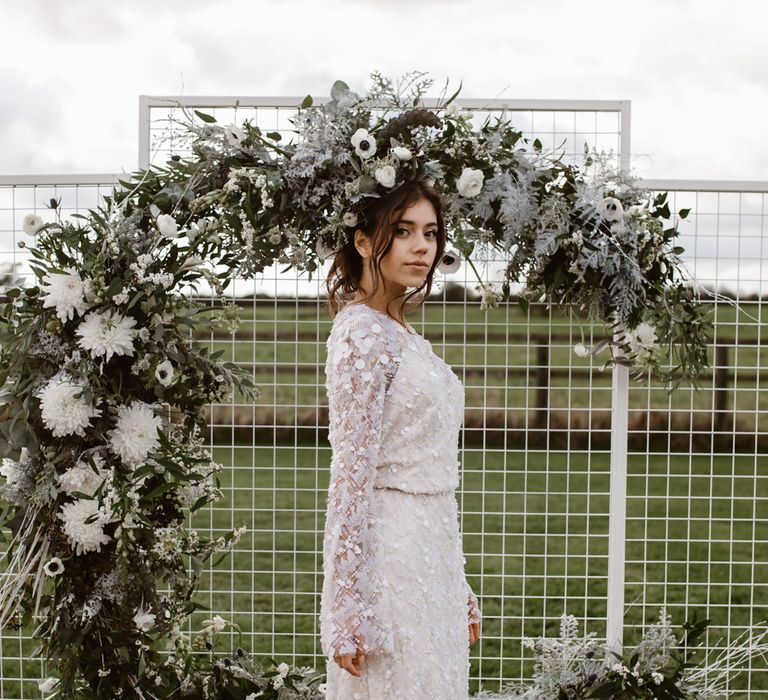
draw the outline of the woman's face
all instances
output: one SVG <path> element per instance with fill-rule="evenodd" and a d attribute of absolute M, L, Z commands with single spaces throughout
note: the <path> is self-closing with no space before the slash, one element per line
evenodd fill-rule
<path fill-rule="evenodd" d="M 421 286 L 433 264 L 437 250 L 438 225 L 435 209 L 427 199 L 419 199 L 403 210 L 391 225 L 395 228 L 391 248 L 380 262 L 380 271 L 386 282 L 387 296 L 393 296 L 401 294 L 409 287 L 415 288 Z M 366 269 L 366 277 L 370 278 L 370 270 Z"/>

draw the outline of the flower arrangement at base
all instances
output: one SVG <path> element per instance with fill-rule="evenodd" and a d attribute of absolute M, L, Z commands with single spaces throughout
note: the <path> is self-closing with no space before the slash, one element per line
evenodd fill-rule
<path fill-rule="evenodd" d="M 612 700 L 646 699 L 723 700 L 734 693 L 725 688 L 751 660 L 764 656 L 768 650 L 768 623 L 762 623 L 750 631 L 747 640 L 738 639 L 723 649 L 715 659 L 695 658 L 700 652 L 701 638 L 712 620 L 698 620 L 695 610 L 691 619 L 683 624 L 680 639 L 676 639 L 667 610 L 662 606 L 657 622 L 646 629 L 641 640 L 631 653 L 618 654 L 596 640 L 593 632 L 580 637 L 576 617 L 565 614 L 561 616 L 559 638 L 524 639 L 522 643 L 536 653 L 534 676 L 530 684 L 508 684 L 500 692 L 480 691 L 475 697 L 489 700 L 585 700 L 590 698 Z"/>
<path fill-rule="evenodd" d="M 483 280 L 482 309 L 509 298 L 509 283 L 526 279 L 529 296 L 542 294 L 553 303 L 587 306 L 593 318 L 609 321 L 629 334 L 623 362 L 653 368 L 667 381 L 693 381 L 705 362 L 707 322 L 684 283 L 672 243 L 677 231 L 660 224 L 671 216 L 662 198 L 643 210 L 631 210 L 640 195 L 615 179 L 591 181 L 499 118 L 476 129 L 453 95 L 427 110 L 420 99 L 432 82 L 417 73 L 396 85 L 374 72 L 372 89 L 362 98 L 337 80 L 329 101 L 316 107 L 307 96 L 294 121 L 299 140 L 284 145 L 279 132 L 264 133 L 249 121 L 220 127 L 212 116 L 197 112 L 182 135 L 190 154 L 133 174 L 96 208 L 62 221 L 60 200 L 49 201 L 56 220 L 46 222 L 38 213 L 26 216 L 21 227 L 36 240 L 30 247 L 33 284 L 10 289 L 0 319 L 0 498 L 4 501 L 0 525 L 12 534 L 0 592 L 0 624 L 18 627 L 40 620 L 34 632 L 47 661 L 56 667 L 59 697 L 109 697 L 161 697 L 156 680 L 164 643 L 199 606 L 192 598 L 204 561 L 227 553 L 243 534 L 243 527 L 209 539 L 183 526 L 189 517 L 220 497 L 217 465 L 203 446 L 204 408 L 238 394 L 247 402 L 261 396 L 248 372 L 191 340 L 192 332 L 215 328 L 238 329 L 237 306 L 224 297 L 235 276 L 251 276 L 276 262 L 311 274 L 355 229 L 367 198 L 380 197 L 408 179 L 420 178 L 442 193 L 454 246 L 439 263 L 444 275 L 456 271 L 460 256 L 476 271 L 470 256 L 476 246 L 495 246 L 511 257 L 501 295 Z M 665 375 L 656 344 L 671 346 L 676 365 Z M 188 295 L 203 280 L 212 288 L 215 304 Z"/>

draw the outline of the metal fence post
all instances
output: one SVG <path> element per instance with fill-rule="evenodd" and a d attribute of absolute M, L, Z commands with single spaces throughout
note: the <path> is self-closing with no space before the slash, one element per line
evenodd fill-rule
<path fill-rule="evenodd" d="M 628 388 L 629 368 L 623 365 L 613 365 L 612 386 L 610 489 L 609 520 L 607 613 L 606 640 L 609 649 L 621 654 L 623 643 L 623 620 L 624 608 L 625 562 L 626 502 L 628 431 Z"/>

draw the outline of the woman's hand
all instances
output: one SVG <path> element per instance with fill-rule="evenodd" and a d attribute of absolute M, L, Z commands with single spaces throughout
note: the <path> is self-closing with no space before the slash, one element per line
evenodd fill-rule
<path fill-rule="evenodd" d="M 361 669 L 365 656 L 361 649 L 358 647 L 354 656 L 351 654 L 340 655 L 334 656 L 334 661 L 343 669 L 355 676 L 361 676 Z"/>
<path fill-rule="evenodd" d="M 469 644 L 471 645 L 480 638 L 480 627 L 479 623 L 469 623 Z"/>

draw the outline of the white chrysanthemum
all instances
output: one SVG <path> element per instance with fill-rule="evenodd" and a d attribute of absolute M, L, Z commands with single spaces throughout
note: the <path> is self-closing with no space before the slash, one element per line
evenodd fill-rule
<path fill-rule="evenodd" d="M 80 336 L 78 343 L 82 348 L 89 351 L 93 359 L 105 355 L 107 363 L 113 354 L 134 356 L 133 340 L 137 332 L 133 328 L 136 324 L 136 320 L 130 316 L 122 316 L 116 312 L 109 310 L 105 312 L 91 312 L 76 330 L 76 335 Z"/>
<path fill-rule="evenodd" d="M 157 227 L 161 234 L 167 238 L 174 239 L 178 236 L 178 228 L 177 223 L 173 216 L 166 214 L 161 214 L 156 218 Z"/>
<path fill-rule="evenodd" d="M 75 395 L 83 391 L 83 386 L 64 373 L 59 373 L 48 381 L 46 385 L 35 394 L 40 399 L 43 424 L 52 432 L 54 437 L 61 437 L 74 434 L 84 437 L 86 428 L 90 427 L 90 419 L 101 415 L 101 410 L 88 403 L 83 396 L 75 399 Z"/>
<path fill-rule="evenodd" d="M 385 165 L 376 169 L 374 175 L 376 180 L 385 187 L 392 188 L 396 181 L 396 169 L 391 165 Z"/>
<path fill-rule="evenodd" d="M 138 400 L 130 405 L 121 405 L 118 409 L 117 428 L 108 431 L 110 449 L 122 459 L 123 463 L 129 466 L 136 466 L 145 460 L 150 453 L 156 449 L 159 444 L 157 429 L 162 426 L 162 420 L 159 416 L 155 416 L 152 406 Z"/>
<path fill-rule="evenodd" d="M 74 318 L 75 312 L 79 315 L 83 315 L 89 306 L 85 298 L 85 285 L 74 268 L 69 267 L 66 274 L 54 273 L 49 273 L 44 276 L 41 284 L 43 304 L 44 307 L 55 307 L 57 315 L 62 322 Z"/>
<path fill-rule="evenodd" d="M 466 197 L 474 197 L 478 195 L 483 188 L 484 174 L 481 170 L 465 167 L 462 172 L 456 184 L 457 190 L 460 195 Z"/>
<path fill-rule="evenodd" d="M 155 372 L 155 378 L 164 386 L 169 386 L 173 380 L 174 370 L 172 363 L 167 359 L 158 365 Z"/>
<path fill-rule="evenodd" d="M 64 565 L 59 557 L 54 557 L 44 565 L 44 573 L 50 577 L 54 577 L 60 574 L 64 571 Z"/>
<path fill-rule="evenodd" d="M 69 542 L 75 549 L 77 555 L 92 551 L 100 551 L 102 545 L 108 543 L 112 538 L 103 532 L 103 521 L 101 517 L 90 523 L 85 523 L 86 519 L 98 513 L 99 504 L 97 500 L 87 499 L 78 499 L 73 502 L 63 505 L 58 516 L 63 522 L 63 530 Z"/>
<path fill-rule="evenodd" d="M 138 609 L 136 613 L 132 618 L 137 628 L 141 631 L 149 631 L 155 624 L 156 615 L 139 609 Z"/>
<path fill-rule="evenodd" d="M 95 492 L 103 482 L 106 475 L 103 470 L 105 462 L 101 455 L 93 454 L 93 460 L 98 471 L 96 474 L 87 462 L 81 460 L 62 474 L 57 476 L 57 480 L 64 491 L 69 495 L 77 492 L 81 492 L 89 496 L 93 496 Z"/>
<path fill-rule="evenodd" d="M 26 214 L 22 223 L 22 227 L 25 233 L 29 235 L 35 235 L 44 224 L 43 220 L 38 214 Z"/>

